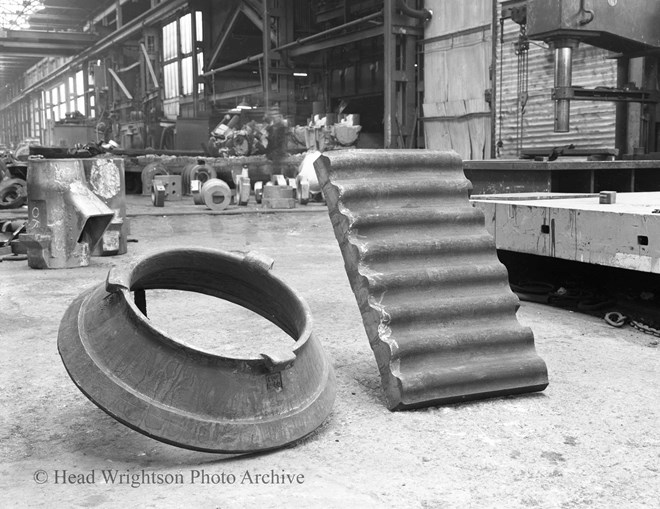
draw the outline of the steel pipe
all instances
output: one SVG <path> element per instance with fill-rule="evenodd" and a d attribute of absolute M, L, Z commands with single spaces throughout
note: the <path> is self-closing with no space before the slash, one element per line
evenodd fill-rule
<path fill-rule="evenodd" d="M 565 89 L 571 86 L 572 82 L 572 62 L 573 50 L 572 46 L 555 47 L 555 55 L 554 82 L 555 90 L 560 89 Z M 570 128 L 570 101 L 567 99 L 557 99 L 555 102 L 555 115 L 554 132 L 568 132 Z"/>

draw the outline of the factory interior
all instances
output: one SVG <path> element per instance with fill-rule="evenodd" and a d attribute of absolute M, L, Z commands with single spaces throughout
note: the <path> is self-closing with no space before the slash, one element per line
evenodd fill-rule
<path fill-rule="evenodd" d="M 660 475 L 660 5 L 640 0 L 2 0 L 0 7 L 0 339 L 5 352 L 0 365 L 0 507 L 410 508 L 657 508 Z"/>

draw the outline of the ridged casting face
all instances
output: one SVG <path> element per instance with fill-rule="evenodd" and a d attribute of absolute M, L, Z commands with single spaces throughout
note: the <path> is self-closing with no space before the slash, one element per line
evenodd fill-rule
<path fill-rule="evenodd" d="M 330 413 L 335 396 L 334 374 L 330 363 L 312 332 L 311 314 L 305 302 L 289 287 L 270 272 L 272 260 L 250 253 L 246 255 L 203 249 L 177 249 L 160 252 L 145 258 L 126 271 L 111 270 L 106 282 L 83 293 L 72 303 L 62 319 L 58 339 L 58 346 L 63 362 L 73 381 L 90 400 L 121 422 L 142 433 L 164 442 L 186 448 L 211 452 L 234 453 L 254 452 L 283 446 L 308 434 L 318 427 Z M 227 300 L 251 310 L 273 322 L 292 338 L 292 343 L 276 351 L 267 351 L 257 357 L 240 359 L 214 355 L 172 339 L 145 317 L 131 297 L 133 291 L 141 309 L 145 289 L 168 289 L 194 291 Z"/>
<path fill-rule="evenodd" d="M 497 258 L 494 241 L 485 229 L 483 213 L 469 204 L 468 193 L 471 183 L 464 177 L 461 159 L 453 152 L 417 150 L 352 150 L 326 154 L 316 161 L 315 165 L 347 271 L 380 372 L 389 407 L 394 410 L 501 395 L 543 390 L 548 385 L 546 365 L 535 351 L 532 330 L 517 323 L 515 315 L 519 302 L 509 287 L 507 271 Z"/>

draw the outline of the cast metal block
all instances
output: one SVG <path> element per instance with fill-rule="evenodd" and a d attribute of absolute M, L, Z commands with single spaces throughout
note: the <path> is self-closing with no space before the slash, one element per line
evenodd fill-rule
<path fill-rule="evenodd" d="M 469 204 L 468 197 L 470 182 L 464 177 L 461 159 L 453 152 L 413 150 L 355 150 L 326 154 L 314 162 L 346 268 L 379 369 L 389 408 L 395 410 L 488 397 L 544 390 L 548 383 L 546 364 L 536 353 L 532 331 L 520 325 L 515 317 L 520 301 L 509 288 L 506 268 L 498 260 L 493 239 L 485 230 L 483 213 Z"/>
<path fill-rule="evenodd" d="M 266 185 L 263 189 L 263 195 L 262 199 L 264 208 L 275 209 L 279 208 L 286 209 L 290 209 L 295 208 L 296 201 L 295 196 L 296 191 L 294 187 L 285 184 L 283 185 L 279 184 L 277 185 Z"/>
<path fill-rule="evenodd" d="M 155 175 L 152 186 L 159 184 L 163 186 L 165 190 L 165 195 L 164 197 L 165 201 L 181 201 L 183 196 L 182 187 L 182 175 Z"/>
<path fill-rule="evenodd" d="M 167 191 L 165 185 L 159 182 L 154 180 L 152 187 L 151 196 L 152 204 L 156 207 L 163 207 L 166 199 Z"/>

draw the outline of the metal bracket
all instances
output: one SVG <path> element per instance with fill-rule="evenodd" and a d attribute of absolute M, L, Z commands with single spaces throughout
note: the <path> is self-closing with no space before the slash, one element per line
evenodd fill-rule
<path fill-rule="evenodd" d="M 601 101 L 620 102 L 643 103 L 655 104 L 660 102 L 660 95 L 656 91 L 648 90 L 639 90 L 608 88 L 602 87 L 591 89 L 571 86 L 573 87 L 557 87 L 552 90 L 552 100 L 578 100 Z"/>

